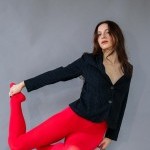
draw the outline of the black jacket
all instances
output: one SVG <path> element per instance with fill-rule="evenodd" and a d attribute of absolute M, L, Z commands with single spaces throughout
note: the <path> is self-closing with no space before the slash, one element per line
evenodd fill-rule
<path fill-rule="evenodd" d="M 108 124 L 108 129 L 105 136 L 113 140 L 117 141 L 118 136 L 120 129 L 124 113 L 127 101 L 130 84 L 131 79 L 132 75 L 128 76 L 126 73 L 113 85 L 109 77 L 105 72 L 105 68 L 103 64 L 103 57 L 100 53 L 96 56 L 92 56 L 94 54 L 85 52 L 82 56 L 71 63 L 65 67 L 61 66 L 55 69 L 42 74 L 30 79 L 24 81 L 28 92 L 42 87 L 46 85 L 55 83 L 59 81 L 65 81 L 70 80 L 77 77 L 82 76 L 84 80 L 84 82 L 81 93 L 80 98 L 68 105 L 72 108 L 72 110 L 79 115 L 85 118 L 94 122 L 100 122 L 106 120 Z M 132 68 L 134 67 L 130 64 Z"/>

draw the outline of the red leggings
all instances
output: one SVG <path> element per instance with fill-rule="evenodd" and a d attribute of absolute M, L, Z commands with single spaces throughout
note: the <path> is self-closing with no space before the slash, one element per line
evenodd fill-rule
<path fill-rule="evenodd" d="M 104 121 L 100 123 L 95 123 L 85 119 L 74 113 L 70 107 L 68 107 L 60 112 L 51 117 L 36 127 L 31 130 L 27 132 L 26 131 L 26 126 L 24 118 L 22 113 L 21 104 L 25 99 L 25 96 L 21 93 L 20 93 L 13 95 L 10 99 L 10 104 L 11 112 L 10 116 L 9 133 L 8 142 L 11 150 L 31 150 L 35 148 L 38 150 L 93 150 L 99 145 L 103 138 L 107 129 L 107 123 Z M 65 138 L 64 143 L 54 143 L 64 138 Z"/>

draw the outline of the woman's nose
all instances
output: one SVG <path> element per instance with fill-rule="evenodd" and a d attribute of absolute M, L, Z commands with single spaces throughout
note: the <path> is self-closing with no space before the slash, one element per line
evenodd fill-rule
<path fill-rule="evenodd" d="M 106 38 L 106 35 L 103 33 L 101 36 L 101 38 Z"/>

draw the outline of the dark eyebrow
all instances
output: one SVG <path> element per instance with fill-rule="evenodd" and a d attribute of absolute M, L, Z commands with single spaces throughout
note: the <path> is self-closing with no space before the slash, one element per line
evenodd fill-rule
<path fill-rule="evenodd" d="M 110 29 L 106 29 L 103 31 L 105 31 Z M 98 31 L 99 34 L 101 31 Z"/>

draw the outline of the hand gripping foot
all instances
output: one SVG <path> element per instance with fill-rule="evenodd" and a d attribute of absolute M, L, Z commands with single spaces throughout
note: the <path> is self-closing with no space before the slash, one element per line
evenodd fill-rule
<path fill-rule="evenodd" d="M 18 92 L 20 93 L 15 94 L 9 98 L 14 101 L 21 102 L 25 101 L 26 97 L 25 96 L 22 92 Z M 16 84 L 12 82 L 11 84 L 10 82 L 10 88 L 14 85 Z"/>

